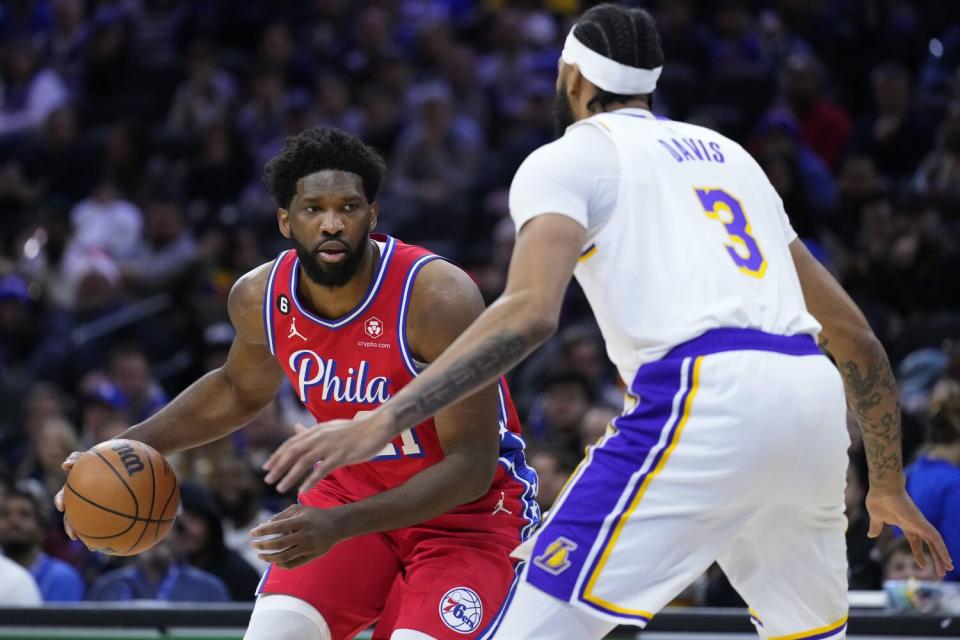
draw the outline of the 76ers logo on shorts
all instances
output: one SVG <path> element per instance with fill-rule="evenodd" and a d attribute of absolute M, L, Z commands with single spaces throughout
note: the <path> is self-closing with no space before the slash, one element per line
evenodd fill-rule
<path fill-rule="evenodd" d="M 477 629 L 481 623 L 483 612 L 482 603 L 477 593 L 467 587 L 460 587 L 449 590 L 440 600 L 439 613 L 444 623 L 451 629 L 459 633 L 467 634 Z"/>

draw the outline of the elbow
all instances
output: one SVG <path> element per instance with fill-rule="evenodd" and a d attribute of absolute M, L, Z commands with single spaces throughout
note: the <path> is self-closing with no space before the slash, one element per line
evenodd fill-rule
<path fill-rule="evenodd" d="M 557 331 L 559 321 L 558 314 L 551 311 L 541 311 L 535 310 L 525 318 L 523 334 L 532 346 L 541 344 L 547 340 Z"/>
<path fill-rule="evenodd" d="M 476 501 L 487 494 L 494 480 L 498 464 L 498 457 L 495 453 L 493 456 L 486 456 L 481 460 L 473 460 L 473 463 L 460 469 L 456 476 L 461 484 L 460 504 L 466 504 Z"/>

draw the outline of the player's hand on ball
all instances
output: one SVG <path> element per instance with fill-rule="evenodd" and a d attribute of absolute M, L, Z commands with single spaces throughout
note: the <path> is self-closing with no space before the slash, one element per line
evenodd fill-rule
<path fill-rule="evenodd" d="M 69 472 L 77 460 L 83 452 L 79 451 L 74 451 L 65 459 L 61 466 L 64 471 Z M 56 507 L 60 512 L 64 511 L 63 495 L 64 491 L 64 487 L 61 488 L 54 497 L 54 502 Z M 71 540 L 77 540 L 77 537 L 72 529 L 66 516 L 64 514 L 63 521 L 65 531 Z"/>
<path fill-rule="evenodd" d="M 293 487 L 296 482 L 309 472 L 309 476 L 300 484 L 300 491 L 305 491 L 322 478 L 339 467 L 365 461 L 376 455 L 389 443 L 393 436 L 389 419 L 385 414 L 375 412 L 350 420 L 337 420 L 319 424 L 309 429 L 297 424 L 297 433 L 286 440 L 262 466 L 268 472 L 264 480 L 269 484 L 277 483 L 277 491 L 284 492 Z"/>
<path fill-rule="evenodd" d="M 903 532 L 909 543 L 918 566 L 924 568 L 926 564 L 924 553 L 924 544 L 929 549 L 937 574 L 943 577 L 947 571 L 953 570 L 953 563 L 942 537 L 916 506 L 905 490 L 892 493 L 867 492 L 866 507 L 870 517 L 869 537 L 875 538 L 881 534 L 884 523 L 899 527 Z"/>
<path fill-rule="evenodd" d="M 338 519 L 339 509 L 323 509 L 296 504 L 286 509 L 251 531 L 251 535 L 256 539 L 251 544 L 259 553 L 260 559 L 285 569 L 291 569 L 304 564 L 327 553 L 332 547 L 344 538 L 344 528 Z"/>

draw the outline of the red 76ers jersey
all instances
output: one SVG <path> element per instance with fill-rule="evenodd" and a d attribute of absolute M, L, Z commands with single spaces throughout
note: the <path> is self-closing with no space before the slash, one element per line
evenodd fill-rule
<path fill-rule="evenodd" d="M 294 249 L 284 252 L 275 260 L 265 291 L 264 316 L 268 344 L 299 397 L 318 422 L 350 418 L 379 406 L 416 377 L 418 370 L 406 340 L 405 328 L 414 281 L 422 266 L 440 257 L 422 248 L 403 243 L 391 237 L 374 234 L 382 255 L 365 296 L 355 308 L 338 319 L 323 319 L 308 311 L 298 299 L 299 259 Z M 432 418 L 399 435 L 371 461 L 339 469 L 322 481 L 327 489 L 349 499 L 358 499 L 395 487 L 444 457 Z M 499 393 L 501 457 L 495 485 L 504 475 L 528 485 L 533 496 L 536 477 L 523 461 L 523 444 L 519 437 L 519 422 L 502 379 Z"/>

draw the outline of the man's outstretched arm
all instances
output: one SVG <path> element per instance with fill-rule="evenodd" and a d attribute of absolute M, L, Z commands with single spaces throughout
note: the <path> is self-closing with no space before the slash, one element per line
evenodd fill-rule
<path fill-rule="evenodd" d="M 544 214 L 536 217 L 523 226 L 514 249 L 505 291 L 449 348 L 416 379 L 371 415 L 351 421 L 334 421 L 289 439 L 266 463 L 268 483 L 290 475 L 285 485 L 294 482 L 311 469 L 313 461 L 319 460 L 316 470 L 323 475 L 338 467 L 368 459 L 400 432 L 421 422 L 452 403 L 490 384 L 518 363 L 555 331 L 564 295 L 585 240 L 586 231 L 579 223 L 561 214 Z"/>
<path fill-rule="evenodd" d="M 790 247 L 807 307 L 823 327 L 820 338 L 821 345 L 834 358 L 844 383 L 848 405 L 857 416 L 868 461 L 869 489 L 866 505 L 871 519 L 869 535 L 876 538 L 885 523 L 899 526 L 909 540 L 918 564 L 924 566 L 923 543 L 930 548 L 937 572 L 941 575 L 952 568 L 952 561 L 941 536 L 920 512 L 906 493 L 903 469 L 900 412 L 896 380 L 884 350 L 859 308 L 830 274 L 809 252 L 800 240 L 794 240 Z"/>

